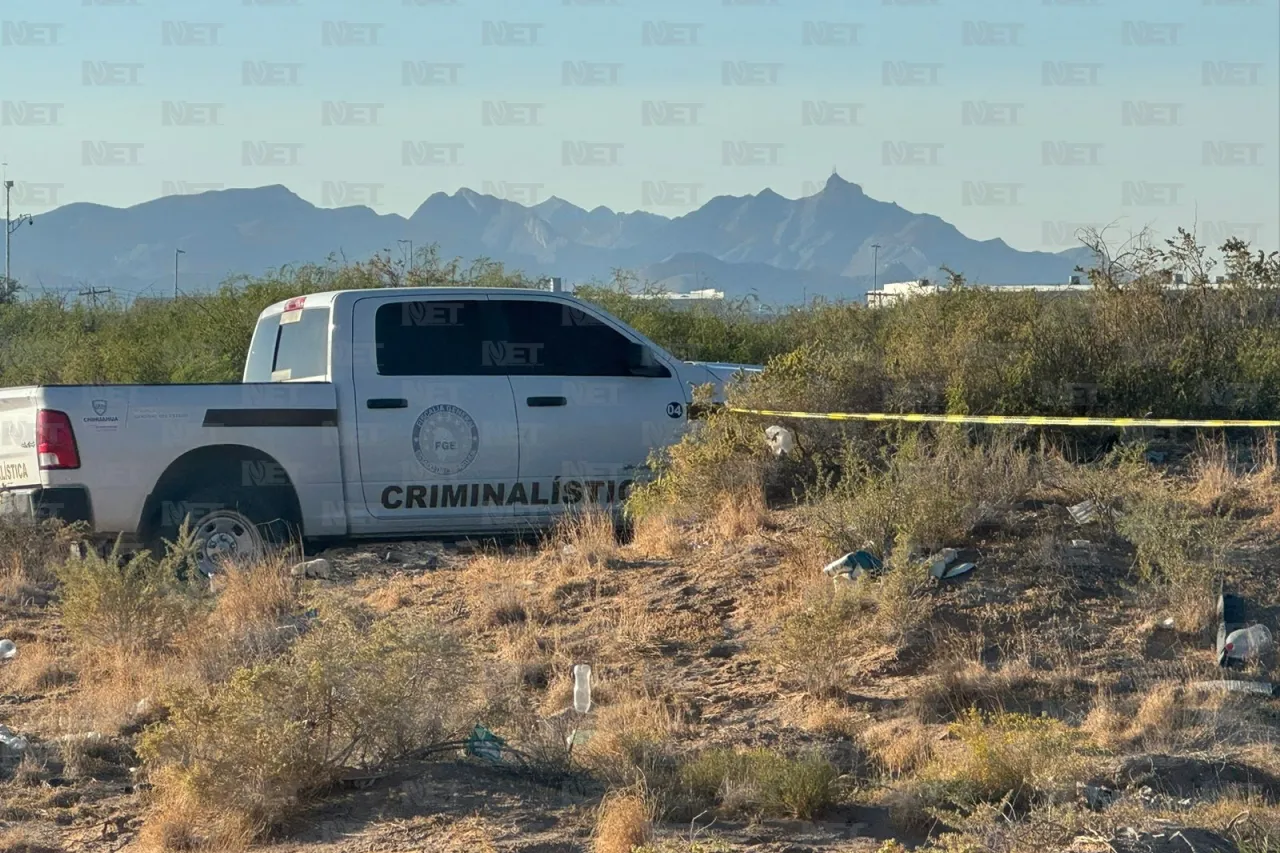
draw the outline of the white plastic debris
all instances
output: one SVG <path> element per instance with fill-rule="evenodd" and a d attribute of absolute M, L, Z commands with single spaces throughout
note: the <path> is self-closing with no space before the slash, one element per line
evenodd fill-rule
<path fill-rule="evenodd" d="M 975 564 L 971 562 L 966 562 L 953 566 L 946 570 L 941 579 L 950 579 L 965 574 L 975 568 Z"/>
<path fill-rule="evenodd" d="M 1250 660 L 1268 652 L 1273 647 L 1273 639 L 1270 631 L 1265 625 L 1258 624 L 1234 631 L 1227 635 L 1223 650 L 1224 657 L 1231 660 Z"/>
<path fill-rule="evenodd" d="M 1070 542 L 1070 546 L 1075 549 L 1083 549 L 1090 548 L 1093 544 L 1090 540 L 1080 539 L 1072 539 Z"/>
<path fill-rule="evenodd" d="M 948 568 L 958 557 L 957 549 L 947 548 L 930 558 L 930 574 L 934 577 L 940 579 L 944 577 Z"/>
<path fill-rule="evenodd" d="M 28 741 L 24 736 L 16 734 L 6 726 L 0 724 L 0 754 L 9 753 L 15 755 L 20 755 L 27 749 Z"/>
<path fill-rule="evenodd" d="M 795 445 L 793 431 L 776 424 L 765 429 L 766 440 L 770 448 L 776 456 L 782 456 L 793 453 Z"/>
<path fill-rule="evenodd" d="M 308 578 L 331 579 L 331 568 L 328 560 L 321 558 L 296 564 L 291 570 L 291 576 L 299 578 Z"/>
<path fill-rule="evenodd" d="M 849 580 L 855 579 L 865 574 L 876 574 L 883 570 L 883 563 L 872 554 L 864 550 L 848 553 L 824 567 L 823 573 L 834 580 L 844 579 Z"/>
<path fill-rule="evenodd" d="M 7 660 L 13 658 L 17 653 L 17 646 L 11 639 L 4 639 L 0 641 L 0 660 Z"/>
<path fill-rule="evenodd" d="M 1171 629 L 1175 627 L 1175 621 L 1173 617 L 1169 617 L 1164 620 L 1161 624 L 1165 629 Z"/>
<path fill-rule="evenodd" d="M 1207 690 L 1220 690 L 1231 692 L 1251 693 L 1270 696 L 1275 695 L 1275 688 L 1271 683 L 1263 682 L 1254 682 L 1238 680 L 1222 680 L 1218 681 L 1208 681 L 1196 682 L 1192 686 L 1198 689 Z"/>
<path fill-rule="evenodd" d="M 579 713 L 584 714 L 589 712 L 591 705 L 591 666 L 586 664 L 581 664 L 573 666 L 574 688 L 573 695 L 574 709 Z"/>
<path fill-rule="evenodd" d="M 1095 520 L 1097 516 L 1097 509 L 1095 503 L 1091 500 L 1086 500 L 1076 505 L 1069 507 L 1069 512 L 1074 521 L 1079 525 L 1085 525 Z"/>

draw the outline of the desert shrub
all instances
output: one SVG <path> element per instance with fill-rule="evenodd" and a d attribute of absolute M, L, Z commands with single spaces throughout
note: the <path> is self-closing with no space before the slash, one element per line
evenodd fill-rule
<path fill-rule="evenodd" d="M 986 440 L 974 440 L 964 431 L 947 427 L 932 439 L 915 430 L 900 430 L 897 440 L 867 455 L 864 448 L 851 444 L 844 446 L 837 468 L 809 492 L 808 516 L 834 550 L 843 552 L 866 547 L 881 556 L 898 547 L 904 555 L 960 544 L 979 523 L 995 521 L 1039 481 L 1039 456 L 1019 448 L 1011 436 L 999 434 Z"/>
<path fill-rule="evenodd" d="M 84 647 L 110 647 L 126 652 L 155 651 L 167 648 L 185 625 L 195 603 L 192 592 L 177 579 L 186 564 L 182 549 L 171 549 L 159 560 L 146 550 L 124 559 L 117 544 L 105 557 L 94 551 L 67 560 L 54 568 L 59 580 L 63 620 L 73 640 Z"/>
<path fill-rule="evenodd" d="M 273 826 L 293 812 L 308 795 L 331 784 L 344 768 L 375 765 L 448 740 L 466 729 L 471 713 L 471 688 L 463 646 L 431 624 L 384 619 L 366 625 L 335 614 L 305 634 L 280 658 L 236 671 L 226 683 L 213 688 L 181 686 L 166 698 L 170 720 L 145 731 L 139 750 L 163 791 L 197 790 L 210 805 L 242 816 L 257 832 Z"/>
<path fill-rule="evenodd" d="M 1173 485 L 1163 481 L 1154 480 L 1146 492 L 1130 502 L 1116 524 L 1119 533 L 1134 545 L 1136 570 L 1144 581 L 1157 584 L 1165 591 L 1176 612 L 1175 619 L 1184 631 L 1206 630 L 1213 618 L 1212 604 L 1217 582 L 1223 570 L 1224 553 L 1241 533 L 1230 517 L 1207 515 L 1187 497 L 1179 493 Z"/>
<path fill-rule="evenodd" d="M 697 514 L 721 505 L 723 496 L 742 498 L 753 493 L 763 494 L 766 467 L 768 460 L 760 426 L 728 411 L 713 411 L 678 443 L 668 448 L 656 448 L 651 456 L 650 465 L 657 473 L 655 478 L 636 487 L 631 493 L 626 504 L 627 515 L 637 518 L 658 514 Z M 701 405 L 708 401 L 707 389 L 700 388 L 694 396 Z"/>
<path fill-rule="evenodd" d="M 1078 750 L 1085 742 L 1081 734 L 1055 719 L 1007 713 L 984 713 L 970 709 L 949 727 L 959 746 L 956 750 L 938 755 L 924 772 L 925 777 L 947 783 L 939 789 L 954 803 L 963 807 L 977 803 L 1007 803 L 1015 807 L 1025 807 L 1058 790 L 1064 784 L 1073 783 L 1082 765 Z"/>
<path fill-rule="evenodd" d="M 713 749 L 699 754 L 681 767 L 680 778 L 683 793 L 691 807 L 716 808 L 727 814 L 746 814 L 764 817 L 784 817 L 811 819 L 838 799 L 837 783 L 840 774 L 830 761 L 816 753 L 793 758 L 765 749 L 738 751 L 727 749 Z"/>
<path fill-rule="evenodd" d="M 653 833 L 652 821 L 649 807 L 642 796 L 626 792 L 608 796 L 602 804 L 596 821 L 594 850 L 598 853 L 631 853 L 651 840 Z"/>

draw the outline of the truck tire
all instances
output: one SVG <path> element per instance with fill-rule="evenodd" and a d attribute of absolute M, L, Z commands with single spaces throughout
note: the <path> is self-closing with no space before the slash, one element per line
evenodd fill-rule
<path fill-rule="evenodd" d="M 217 572 L 221 564 L 227 560 L 246 563 L 263 559 L 271 549 L 287 546 L 292 542 L 297 529 L 296 521 L 286 517 L 284 500 L 274 501 L 265 493 L 270 490 L 259 488 L 202 489 L 187 496 L 185 502 L 200 508 L 198 513 L 189 513 L 190 525 L 197 549 L 195 559 L 198 572 L 207 577 Z M 159 545 L 163 549 L 163 540 L 176 541 L 181 520 L 169 518 L 158 529 Z"/>

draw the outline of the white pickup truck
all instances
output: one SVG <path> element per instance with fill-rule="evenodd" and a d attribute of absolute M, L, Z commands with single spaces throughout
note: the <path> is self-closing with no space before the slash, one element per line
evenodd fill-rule
<path fill-rule="evenodd" d="M 502 533 L 546 526 L 568 508 L 592 504 L 618 511 L 634 483 L 646 477 L 649 450 L 676 442 L 689 422 L 693 387 L 710 383 L 720 391 L 737 371 L 759 372 L 758 366 L 682 362 L 606 312 L 565 294 L 530 290 L 462 288 L 403 288 L 337 291 L 294 298 L 265 308 L 254 331 L 241 384 L 33 386 L 0 390 L 0 513 L 87 522 L 100 541 L 123 537 L 127 545 L 156 545 L 189 518 L 201 549 L 202 569 L 212 570 L 220 559 L 258 555 L 266 545 L 282 541 Z"/>

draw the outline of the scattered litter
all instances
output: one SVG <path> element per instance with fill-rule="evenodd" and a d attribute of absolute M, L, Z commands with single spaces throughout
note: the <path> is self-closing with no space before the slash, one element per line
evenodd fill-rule
<path fill-rule="evenodd" d="M 883 569 L 883 564 L 878 558 L 863 549 L 845 555 L 829 564 L 823 569 L 823 573 L 834 579 L 845 577 L 850 580 L 858 578 L 864 574 L 879 574 Z"/>
<path fill-rule="evenodd" d="M 1077 782 L 1077 791 L 1080 795 L 1089 809 L 1095 811 L 1101 811 L 1114 802 L 1119 797 L 1119 792 L 1111 788 L 1101 785 L 1093 785 Z"/>
<path fill-rule="evenodd" d="M 13 658 L 17 653 L 17 646 L 11 639 L 4 639 L 0 641 L 0 660 L 7 660 Z"/>
<path fill-rule="evenodd" d="M 589 712 L 591 705 L 591 666 L 586 664 L 578 664 L 573 667 L 574 688 L 573 695 L 574 710 L 581 714 L 585 714 Z"/>
<path fill-rule="evenodd" d="M 775 425 L 766 428 L 765 434 L 768 445 L 775 455 L 780 457 L 794 452 L 795 445 L 793 432 L 785 427 Z"/>
<path fill-rule="evenodd" d="M 481 724 L 476 724 L 466 742 L 465 747 L 466 754 L 492 762 L 500 762 L 502 758 L 502 750 L 505 745 L 505 741 Z"/>
<path fill-rule="evenodd" d="M 28 741 L 24 736 L 16 734 L 6 726 L 0 724 L 0 757 L 6 757 L 11 755 L 17 757 L 22 755 L 28 747 Z"/>
<path fill-rule="evenodd" d="M 975 568 L 975 564 L 971 562 L 966 562 L 954 566 L 946 570 L 941 579 L 950 579 L 965 574 Z"/>
<path fill-rule="evenodd" d="M 1090 540 L 1080 539 L 1072 539 L 1070 542 L 1070 547 L 1077 549 L 1085 549 L 1090 548 L 1094 545 Z"/>
<path fill-rule="evenodd" d="M 955 549 L 947 548 L 930 558 L 930 572 L 933 577 L 942 579 L 948 567 L 958 558 L 958 553 Z"/>
<path fill-rule="evenodd" d="M 1246 628 L 1238 629 L 1227 635 L 1222 652 L 1223 660 L 1242 661 L 1254 659 L 1270 651 L 1273 645 L 1273 641 L 1271 633 L 1265 625 L 1257 624 Z"/>
<path fill-rule="evenodd" d="M 1229 659 L 1226 650 L 1228 635 L 1241 628 L 1245 627 L 1245 603 L 1242 597 L 1229 593 L 1224 590 L 1218 595 L 1217 608 L 1219 623 L 1216 644 L 1219 666 L 1225 667 L 1229 665 Z"/>
<path fill-rule="evenodd" d="M 1171 629 L 1175 627 L 1175 622 L 1174 618 L 1170 617 L 1163 620 L 1161 626 L 1167 629 Z"/>
<path fill-rule="evenodd" d="M 561 550 L 562 556 L 571 556 L 576 553 L 577 549 L 573 544 L 565 544 Z"/>
<path fill-rule="evenodd" d="M 291 575 L 296 578 L 321 579 L 329 579 L 333 576 L 329 561 L 323 558 L 316 559 L 296 564 L 291 570 Z"/>
<path fill-rule="evenodd" d="M 1097 516 L 1097 507 L 1093 500 L 1087 500 L 1068 508 L 1070 515 L 1077 524 L 1082 526 L 1095 520 Z"/>
<path fill-rule="evenodd" d="M 1214 681 L 1203 681 L 1193 683 L 1191 687 L 1202 690 L 1219 690 L 1230 692 L 1250 693 L 1269 696 L 1277 696 L 1276 686 L 1267 682 L 1256 682 L 1237 680 L 1218 680 Z"/>

